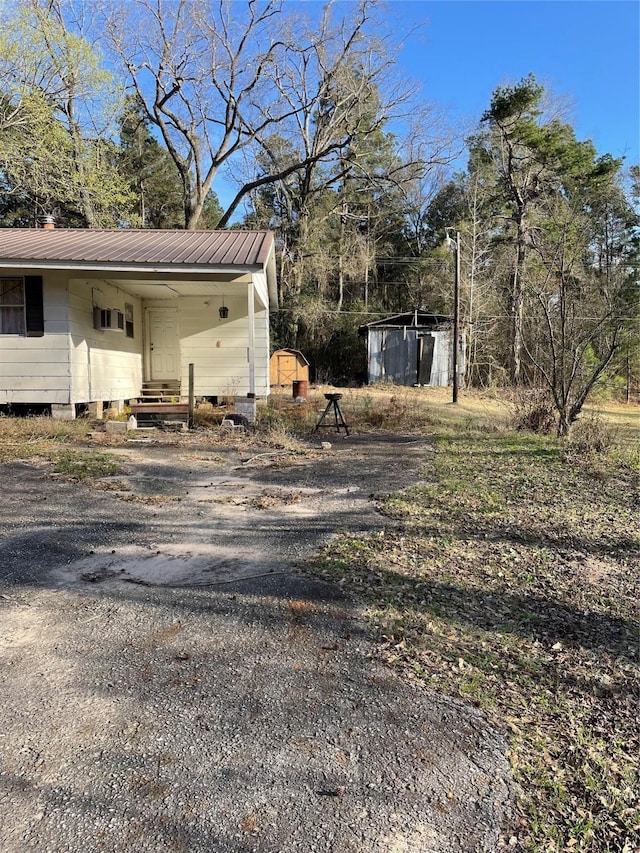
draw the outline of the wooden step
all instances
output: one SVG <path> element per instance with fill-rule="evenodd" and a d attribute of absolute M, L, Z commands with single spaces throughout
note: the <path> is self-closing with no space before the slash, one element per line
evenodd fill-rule
<path fill-rule="evenodd" d="M 132 414 L 136 415 L 140 413 L 154 412 L 158 413 L 177 414 L 188 414 L 189 408 L 188 403 L 172 403 L 168 402 L 162 403 L 154 402 L 130 403 L 130 409 Z"/>
<path fill-rule="evenodd" d="M 189 405 L 185 403 L 149 401 L 144 402 L 130 403 L 131 414 L 135 416 L 139 426 L 151 426 L 188 424 Z"/>
<path fill-rule="evenodd" d="M 179 380 L 154 380 L 143 382 L 140 397 L 144 401 L 154 401 L 170 403 L 180 400 L 181 392 L 181 384 Z"/>

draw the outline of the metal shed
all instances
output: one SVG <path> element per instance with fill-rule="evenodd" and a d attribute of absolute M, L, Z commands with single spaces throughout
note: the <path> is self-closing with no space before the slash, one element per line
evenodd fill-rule
<path fill-rule="evenodd" d="M 452 348 L 453 322 L 451 317 L 417 310 L 387 317 L 361 326 L 359 332 L 367 341 L 368 383 L 385 382 L 408 386 L 448 386 L 452 384 Z M 465 369 L 465 348 L 464 335 L 459 338 L 458 364 L 459 376 L 463 376 Z"/>
<path fill-rule="evenodd" d="M 292 385 L 296 381 L 309 381 L 309 363 L 305 356 L 300 351 L 286 348 L 274 351 L 270 359 L 270 384 L 282 386 Z"/>

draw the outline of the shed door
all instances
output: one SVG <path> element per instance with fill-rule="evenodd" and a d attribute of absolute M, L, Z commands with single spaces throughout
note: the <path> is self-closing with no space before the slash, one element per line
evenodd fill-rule
<path fill-rule="evenodd" d="M 418 339 L 418 384 L 423 385 L 430 385 L 434 354 L 434 346 L 435 340 L 433 334 L 425 334 Z"/>
<path fill-rule="evenodd" d="M 149 348 L 149 380 L 157 380 L 161 379 L 176 380 L 180 379 L 179 348 L 178 344 L 177 313 L 173 308 L 154 308 L 147 311 L 147 329 Z"/>
<path fill-rule="evenodd" d="M 418 350 L 416 332 L 412 330 L 394 329 L 388 329 L 385 334 L 383 344 L 383 352 L 384 374 L 387 379 L 399 385 L 411 386 L 416 384 L 417 378 Z"/>
<path fill-rule="evenodd" d="M 277 355 L 278 384 L 283 385 L 288 385 L 293 383 L 293 381 L 297 379 L 297 359 L 295 355 L 288 353 L 282 353 Z"/>

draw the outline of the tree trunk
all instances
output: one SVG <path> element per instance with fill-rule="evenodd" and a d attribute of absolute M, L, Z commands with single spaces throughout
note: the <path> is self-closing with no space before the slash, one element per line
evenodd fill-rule
<path fill-rule="evenodd" d="M 94 228 L 97 224 L 94 206 L 90 193 L 87 189 L 87 182 L 83 159 L 83 142 L 79 128 L 73 118 L 73 106 L 68 107 L 70 137 L 72 142 L 73 159 L 74 167 L 78 181 L 78 189 L 82 208 L 82 212 L 89 228 Z"/>
<path fill-rule="evenodd" d="M 338 261 L 338 291 L 337 310 L 339 313 L 342 309 L 344 297 L 344 245 L 345 223 L 347 212 L 347 203 L 344 197 L 342 201 L 340 220 L 339 240 L 338 247 L 339 254 Z"/>
<path fill-rule="evenodd" d="M 526 242 L 524 225 L 522 219 L 518 223 L 517 250 L 515 266 L 511 277 L 510 356 L 510 381 L 515 386 L 520 385 L 522 378 L 523 324 L 524 312 L 524 293 L 523 272 L 526 253 Z"/>
<path fill-rule="evenodd" d="M 189 191 L 188 197 L 185 202 L 185 226 L 187 230 L 197 230 L 205 203 L 206 194 L 201 187 L 196 186 L 193 191 Z"/>

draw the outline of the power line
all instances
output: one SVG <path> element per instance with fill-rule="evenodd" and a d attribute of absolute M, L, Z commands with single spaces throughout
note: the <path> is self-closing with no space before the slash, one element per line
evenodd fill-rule
<path fill-rule="evenodd" d="M 310 313 L 320 313 L 340 316 L 347 315 L 354 315 L 361 316 L 365 315 L 380 316 L 394 316 L 400 314 L 413 314 L 416 309 L 395 310 L 391 309 L 384 311 L 356 310 L 340 310 L 333 308 L 320 308 L 314 307 Z M 499 315 L 484 315 L 476 320 L 466 322 L 472 324 L 476 324 L 492 320 L 511 319 L 513 315 L 507 314 Z M 613 317 L 608 319 L 615 322 L 626 321 L 639 321 L 639 317 L 633 316 L 628 317 L 622 316 L 620 317 Z M 278 308 L 275 313 L 286 313 L 301 312 L 305 308 Z M 571 320 L 584 321 L 603 321 L 603 317 L 575 317 Z M 422 313 L 433 314 L 439 314 L 419 307 L 418 311 Z"/>

